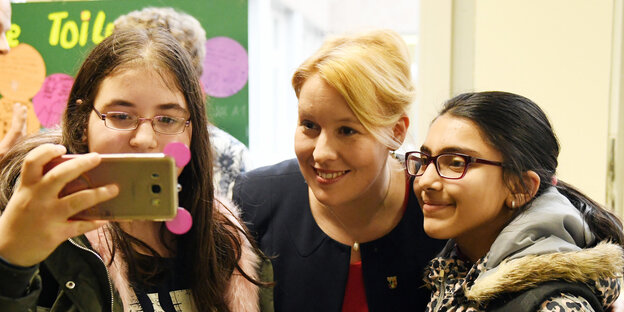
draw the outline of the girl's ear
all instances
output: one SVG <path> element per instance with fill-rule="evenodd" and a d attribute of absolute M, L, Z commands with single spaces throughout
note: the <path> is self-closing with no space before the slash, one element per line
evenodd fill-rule
<path fill-rule="evenodd" d="M 535 171 L 529 170 L 523 174 L 522 178 L 525 185 L 527 189 L 527 193 L 517 193 L 512 190 L 506 200 L 506 204 L 509 208 L 514 209 L 522 206 L 529 202 L 533 198 L 537 192 L 539 188 L 541 180 L 539 176 Z"/>
<path fill-rule="evenodd" d="M 407 130 L 409 126 L 409 117 L 406 116 L 408 115 L 402 115 L 396 123 L 393 129 L 393 135 L 397 142 L 403 143 L 405 139 L 407 134 Z"/>
<path fill-rule="evenodd" d="M 538 190 L 540 185 L 541 180 L 539 176 L 535 171 L 529 170 L 523 175 L 523 179 L 525 184 L 527 187 L 529 192 L 528 196 L 530 196 L 529 200 L 534 197 Z"/>

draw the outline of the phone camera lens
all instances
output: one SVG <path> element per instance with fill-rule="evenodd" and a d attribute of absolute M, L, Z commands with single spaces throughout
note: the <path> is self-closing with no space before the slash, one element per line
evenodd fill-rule
<path fill-rule="evenodd" d="M 160 185 L 155 184 L 151 186 L 151 189 L 153 193 L 158 194 L 161 192 L 161 188 Z"/>

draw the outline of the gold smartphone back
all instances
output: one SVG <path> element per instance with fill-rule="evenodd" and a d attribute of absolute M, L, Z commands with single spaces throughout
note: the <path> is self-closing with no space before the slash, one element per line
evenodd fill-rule
<path fill-rule="evenodd" d="M 116 221 L 131 220 L 168 220 L 174 218 L 177 212 L 178 203 L 177 188 L 177 170 L 175 164 L 175 160 L 160 153 L 139 153 L 135 154 L 101 154 L 103 160 L 99 166 L 85 173 L 79 178 L 69 183 L 59 196 L 70 194 L 81 189 L 96 187 L 108 184 L 116 184 L 119 188 L 119 195 L 112 199 L 85 210 L 76 215 L 71 219 L 96 220 L 112 220 Z M 71 154 L 63 156 L 71 159 Z"/>

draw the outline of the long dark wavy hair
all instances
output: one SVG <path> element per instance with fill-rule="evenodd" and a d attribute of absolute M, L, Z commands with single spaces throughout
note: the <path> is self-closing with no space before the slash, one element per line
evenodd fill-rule
<path fill-rule="evenodd" d="M 19 171 L 24 154 L 41 143 L 59 143 L 65 145 L 70 153 L 88 153 L 87 125 L 99 87 L 105 78 L 130 69 L 147 68 L 156 72 L 169 85 L 183 94 L 190 113 L 192 133 L 190 146 L 191 160 L 183 170 L 178 180 L 182 187 L 179 197 L 180 205 L 190 211 L 194 221 L 189 233 L 176 237 L 174 245 L 170 246 L 165 239 L 166 230 L 164 224 L 160 227 L 160 240 L 192 272 L 188 272 L 192 293 L 196 306 L 206 311 L 229 311 L 225 298 L 225 292 L 232 274 L 240 274 L 255 285 L 266 285 L 251 277 L 238 266 L 244 238 L 254 243 L 242 222 L 238 226 L 216 209 L 215 205 L 224 205 L 213 197 L 212 170 L 212 158 L 203 97 L 197 76 L 187 53 L 169 33 L 158 30 L 137 30 L 117 31 L 97 45 L 87 57 L 77 75 L 69 96 L 67 108 L 63 117 L 62 134 L 58 131 L 32 137 L 10 151 L 0 162 L 3 178 L 0 182 L 2 189 L 0 200 L 4 208 L 9 199 L 19 175 Z M 112 257 L 121 256 L 127 265 L 129 282 L 133 285 L 150 285 L 165 270 L 161 265 L 161 261 L 142 261 L 137 250 L 147 250 L 155 257 L 160 257 L 156 251 L 140 240 L 123 231 L 115 222 L 108 229 L 112 241 L 111 250 Z"/>
<path fill-rule="evenodd" d="M 538 174 L 540 178 L 540 185 L 534 198 L 538 197 L 548 188 L 554 185 L 581 213 L 599 242 L 605 240 L 610 240 L 622 246 L 624 239 L 621 221 L 613 214 L 596 202 L 572 186 L 560 180 L 554 183 L 560 148 L 557 138 L 546 115 L 540 107 L 528 98 L 512 93 L 494 91 L 490 92 L 467 93 L 461 94 L 447 101 L 438 116 L 446 114 L 470 120 L 478 125 L 483 135 L 492 147 L 501 152 L 504 165 L 503 176 L 510 189 L 529 194 L 528 188 L 524 183 L 522 177 L 524 173 L 530 170 Z M 520 212 L 527 208 L 530 202 L 523 206 Z"/>

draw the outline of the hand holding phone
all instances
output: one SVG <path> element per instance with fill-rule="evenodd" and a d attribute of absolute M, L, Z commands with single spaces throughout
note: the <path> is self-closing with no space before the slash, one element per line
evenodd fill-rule
<path fill-rule="evenodd" d="M 0 217 L 0 257 L 13 264 L 27 267 L 39 263 L 63 242 L 70 238 L 95 229 L 107 221 L 67 221 L 70 217 L 83 210 L 115 197 L 118 193 L 118 187 L 113 184 L 81 191 L 61 198 L 57 196 L 66 184 L 75 179 L 81 174 L 92 169 L 100 164 L 102 158 L 97 154 L 85 154 L 55 168 L 47 174 L 43 174 L 43 167 L 52 160 L 64 154 L 66 150 L 62 145 L 44 144 L 35 148 L 26 155 L 21 167 L 21 174 Z"/>

